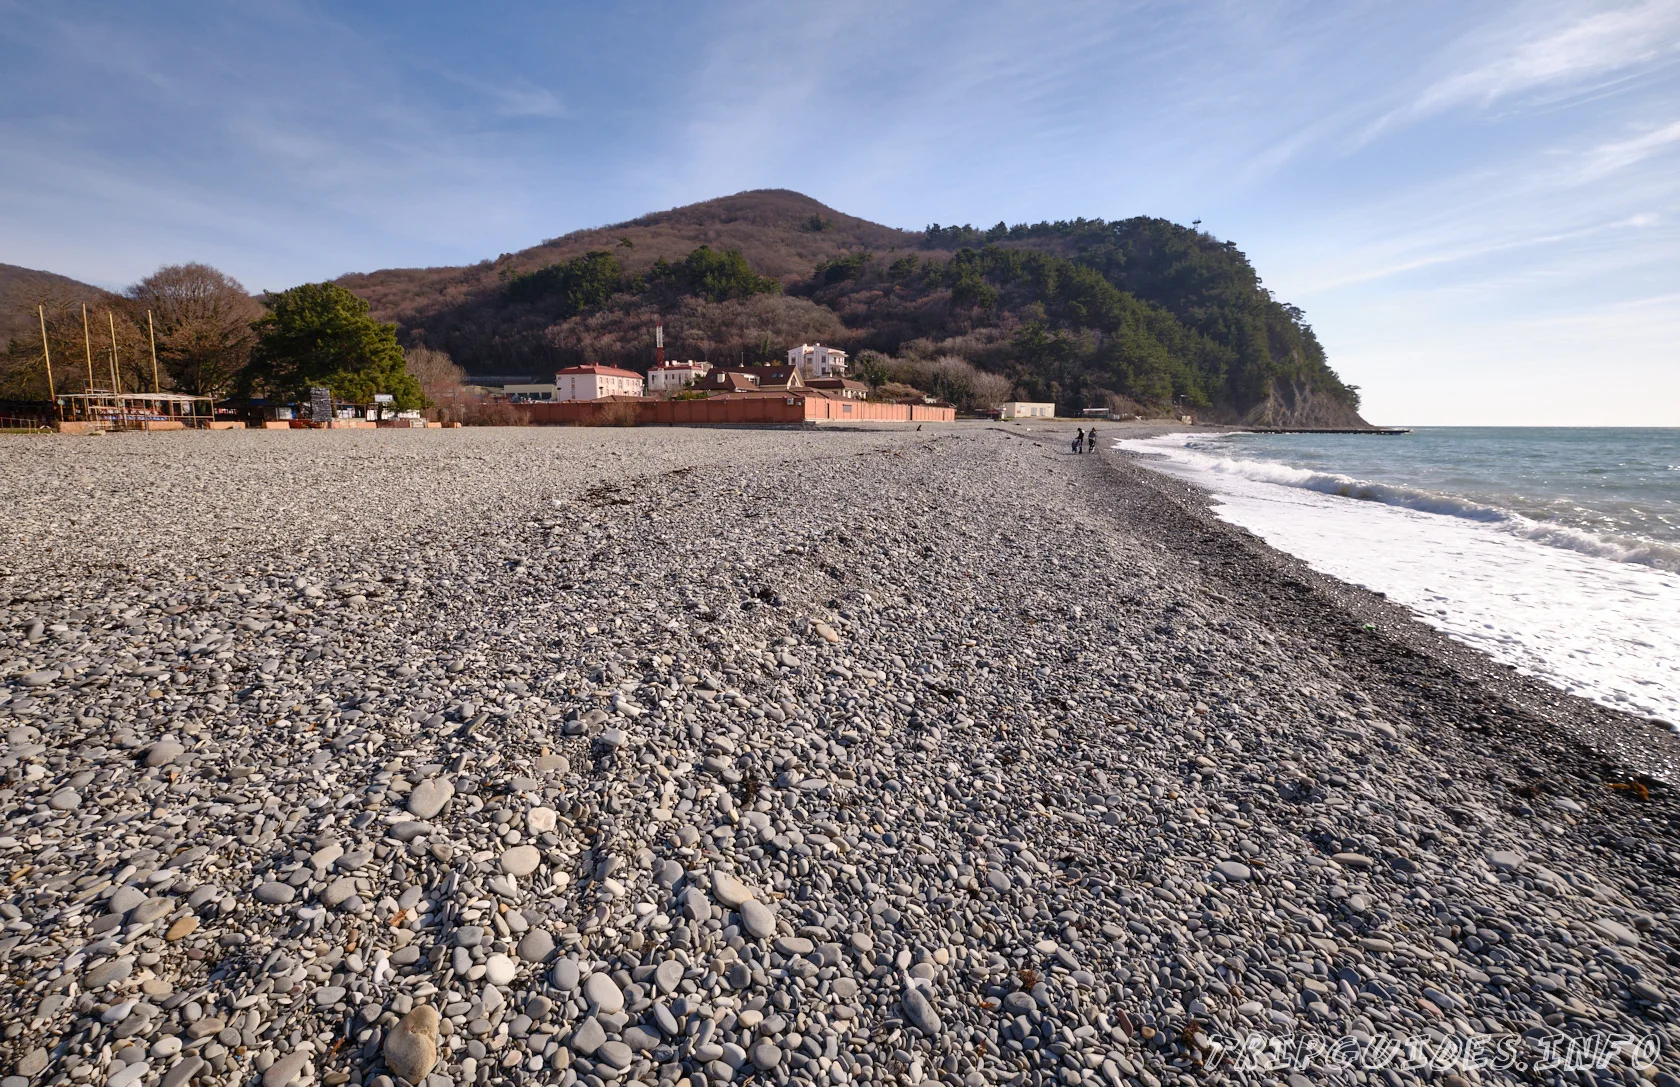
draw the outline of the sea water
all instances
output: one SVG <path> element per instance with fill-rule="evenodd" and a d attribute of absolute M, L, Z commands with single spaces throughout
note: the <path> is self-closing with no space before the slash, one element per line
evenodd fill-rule
<path fill-rule="evenodd" d="M 1332 576 L 1382 593 L 1411 609 L 1420 620 L 1527 673 L 1619 710 L 1680 725 L 1680 429 L 1592 428 L 1421 428 L 1404 435 L 1179 434 L 1118 442 L 1117 447 L 1148 455 L 1145 462 L 1213 492 L 1216 514 Z"/>

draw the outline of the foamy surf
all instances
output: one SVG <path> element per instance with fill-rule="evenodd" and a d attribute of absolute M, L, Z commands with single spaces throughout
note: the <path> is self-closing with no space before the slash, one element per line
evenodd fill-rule
<path fill-rule="evenodd" d="M 1680 551 L 1663 543 L 1598 535 L 1565 525 L 1549 524 L 1469 498 L 1222 453 L 1200 436 L 1175 435 L 1116 443 L 1116 447 L 1153 455 L 1145 463 L 1195 483 L 1216 495 L 1215 513 L 1333 576 L 1383 593 L 1413 611 L 1419 619 L 1509 665 L 1618 710 L 1680 724 Z"/>

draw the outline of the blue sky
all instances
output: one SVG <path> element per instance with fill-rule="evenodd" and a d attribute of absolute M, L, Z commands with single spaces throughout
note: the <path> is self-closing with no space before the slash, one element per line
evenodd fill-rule
<path fill-rule="evenodd" d="M 1361 2 L 724 4 L 44 4 L 0 0 L 0 260 L 120 286 L 169 261 L 208 260 L 259 290 L 381 267 L 467 263 L 577 229 L 754 187 L 793 187 L 843 211 L 897 226 L 1152 214 L 1189 222 L 1238 243 L 1281 299 L 1303 306 L 1343 376 L 1364 388 L 1368 417 L 1388 423 L 1680 424 L 1680 3 Z"/>

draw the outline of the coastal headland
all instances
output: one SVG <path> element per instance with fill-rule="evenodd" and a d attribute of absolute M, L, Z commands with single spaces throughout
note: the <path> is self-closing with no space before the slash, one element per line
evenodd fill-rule
<path fill-rule="evenodd" d="M 1458 1050 L 1470 1078 L 1481 1038 L 1537 1062 L 1573 1038 L 1618 1068 L 1668 1082 L 1677 982 L 1675 736 L 1524 679 L 1437 635 L 1378 597 L 1322 577 L 1208 514 L 1201 494 L 1116 452 L 1069 453 L 1074 424 L 933 424 L 870 429 L 752 430 L 515 428 L 126 434 L 8 441 L 0 538 L 0 735 L 0 963 L 5 1087 L 536 1083 L 1109 1084 L 1241 1081 L 1260 1035 L 1320 1080 L 1338 1056 L 1373 1063 L 1382 1039 Z M 1440 1081 L 1395 1055 L 1364 1082 Z"/>

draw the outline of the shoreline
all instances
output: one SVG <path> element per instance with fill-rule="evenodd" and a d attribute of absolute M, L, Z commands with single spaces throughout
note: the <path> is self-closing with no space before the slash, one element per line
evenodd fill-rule
<path fill-rule="evenodd" d="M 17 512 L 0 543 L 5 909 L 1 1061 L 35 1085 L 386 1087 L 486 1083 L 716 1087 L 752 1076 L 764 1084 L 1141 1087 L 1240 1078 L 1211 1043 L 1259 1034 L 1306 1039 L 1509 1036 L 1530 1050 L 1558 1032 L 1678 1038 L 1680 858 L 1669 732 L 1648 742 L 1620 716 L 1508 673 L 1371 594 L 1325 577 L 1211 514 L 1206 494 L 1118 453 L 1067 454 L 1073 423 L 777 432 L 540 430 L 233 432 L 213 446 L 168 433 L 22 444 L 0 494 Z"/>
<path fill-rule="evenodd" d="M 1418 653 L 1520 708 L 1537 725 L 1561 730 L 1597 756 L 1628 771 L 1672 785 L 1680 778 L 1680 734 L 1661 722 L 1616 709 L 1570 693 L 1536 675 L 1524 675 L 1480 650 L 1420 621 L 1406 605 L 1395 603 L 1385 596 L 1317 570 L 1306 561 L 1277 548 L 1246 529 L 1222 520 L 1210 508 L 1216 496 L 1206 489 L 1149 466 L 1149 458 L 1136 452 L 1102 450 L 1103 455 L 1136 466 L 1160 481 L 1159 492 L 1173 500 L 1188 492 L 1180 504 L 1197 521 L 1236 535 L 1256 560 L 1310 585 L 1332 606 L 1342 609 L 1358 623 L 1372 623 L 1404 650 Z"/>

